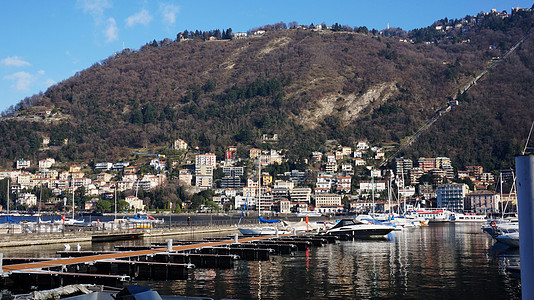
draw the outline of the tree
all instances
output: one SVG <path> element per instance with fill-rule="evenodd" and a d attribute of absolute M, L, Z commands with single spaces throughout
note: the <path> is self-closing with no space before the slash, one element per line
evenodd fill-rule
<path fill-rule="evenodd" d="M 96 205 L 96 210 L 100 212 L 111 212 L 111 207 L 112 209 L 113 204 L 111 201 L 105 200 L 99 200 Z"/>
<path fill-rule="evenodd" d="M 143 121 L 145 124 L 150 123 L 152 123 L 157 117 L 157 112 L 154 106 L 150 103 L 148 103 L 143 109 Z"/>
<path fill-rule="evenodd" d="M 131 123 L 136 124 L 143 124 L 143 115 L 141 111 L 139 110 L 135 110 L 132 114 L 130 119 Z"/>

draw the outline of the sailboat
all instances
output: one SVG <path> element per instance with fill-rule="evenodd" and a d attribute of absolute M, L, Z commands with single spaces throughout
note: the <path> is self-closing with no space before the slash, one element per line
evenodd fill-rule
<path fill-rule="evenodd" d="M 83 226 L 87 225 L 86 223 L 83 219 L 79 220 L 75 220 L 75 199 L 74 195 L 75 191 L 74 184 L 74 177 L 72 180 L 72 218 L 70 219 L 65 216 L 67 215 L 62 215 L 62 217 L 60 220 L 56 220 L 55 219 L 54 224 L 73 225 L 79 226 Z"/>
<path fill-rule="evenodd" d="M 270 220 L 264 219 L 261 215 L 261 160 L 258 156 L 258 187 L 257 200 L 256 204 L 258 208 L 258 221 L 260 225 L 253 227 L 248 228 L 244 227 L 238 227 L 239 232 L 243 235 L 268 235 L 289 234 L 292 232 L 288 229 L 286 224 L 280 220 Z M 272 225 L 261 225 L 262 224 L 270 224 Z"/>

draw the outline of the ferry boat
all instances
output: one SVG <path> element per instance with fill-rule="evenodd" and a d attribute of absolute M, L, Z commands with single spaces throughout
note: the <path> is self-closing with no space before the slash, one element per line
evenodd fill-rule
<path fill-rule="evenodd" d="M 415 216 L 423 217 L 423 218 L 428 220 L 431 222 L 449 222 L 451 221 L 450 216 L 455 213 L 444 209 L 430 209 L 426 208 L 428 209 L 421 209 L 410 211 L 410 215 Z"/>

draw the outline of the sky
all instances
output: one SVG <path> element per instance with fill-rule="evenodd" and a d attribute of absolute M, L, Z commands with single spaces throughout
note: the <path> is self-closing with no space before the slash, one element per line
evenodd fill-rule
<path fill-rule="evenodd" d="M 207 30 L 232 28 L 233 32 L 247 31 L 262 25 L 295 21 L 301 24 L 339 24 L 353 26 L 364 26 L 381 30 L 389 26 L 408 30 L 429 26 L 435 21 L 446 17 L 452 19 L 489 11 L 493 9 L 510 11 L 512 7 L 530 8 L 534 2 L 521 0 L 456 0 L 440 1 L 418 0 L 353 0 L 336 2 L 309 0 L 266 0 L 187 1 L 159 0 L 52 0 L 48 1 L 36 0 L 19 1 L 13 0 L 0 0 L 0 111 L 4 111 L 9 107 L 62 81 L 125 48 L 136 50 L 148 42 L 168 38 L 175 39 L 177 33 L 187 30 Z"/>

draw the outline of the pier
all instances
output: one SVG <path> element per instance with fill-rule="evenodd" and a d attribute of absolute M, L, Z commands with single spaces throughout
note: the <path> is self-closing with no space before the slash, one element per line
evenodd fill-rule
<path fill-rule="evenodd" d="M 285 235 L 244 237 L 239 238 L 236 234 L 233 239 L 221 239 L 190 241 L 178 241 L 166 240 L 166 244 L 162 243 L 155 243 L 150 246 L 132 247 L 116 246 L 114 251 L 58 251 L 59 258 L 7 258 L 3 260 L 1 285 L 8 286 L 22 287 L 33 286 L 42 289 L 58 287 L 66 284 L 83 283 L 103 284 L 120 287 L 134 279 L 145 280 L 178 280 L 187 278 L 190 271 L 196 268 L 231 268 L 236 260 L 252 260 L 256 261 L 269 260 L 271 255 L 289 255 L 296 251 L 303 251 L 310 247 L 319 247 L 327 243 L 335 242 L 336 238 L 308 235 L 301 236 L 286 234 Z"/>

